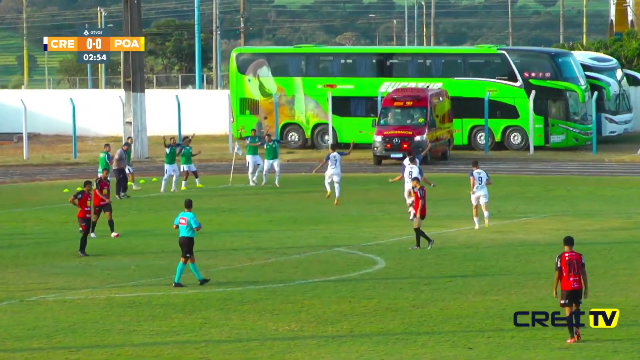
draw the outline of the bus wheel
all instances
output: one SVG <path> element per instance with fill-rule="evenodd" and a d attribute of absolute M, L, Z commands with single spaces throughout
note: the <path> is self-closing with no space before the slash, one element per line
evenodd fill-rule
<path fill-rule="evenodd" d="M 449 145 L 445 151 L 441 153 L 441 159 L 445 161 L 448 161 L 450 158 L 450 148 Z"/>
<path fill-rule="evenodd" d="M 282 139 L 288 143 L 286 147 L 293 149 L 303 149 L 306 144 L 306 139 L 305 134 L 303 130 L 300 126 L 296 125 L 289 125 L 282 131 Z"/>
<path fill-rule="evenodd" d="M 484 126 L 476 126 L 471 132 L 469 142 L 473 148 L 478 151 L 484 151 L 485 139 Z M 495 138 L 493 132 L 489 128 L 489 149 L 493 148 L 495 144 Z"/>
<path fill-rule="evenodd" d="M 505 132 L 503 138 L 503 142 L 506 148 L 513 151 L 521 151 L 525 149 L 528 145 L 528 136 L 526 132 L 520 127 L 509 127 Z"/>
<path fill-rule="evenodd" d="M 317 149 L 326 149 L 330 147 L 329 138 L 329 128 L 327 124 L 316 127 L 313 133 L 313 141 Z M 337 144 L 337 135 L 334 129 L 333 134 L 333 142 Z"/>
<path fill-rule="evenodd" d="M 382 157 L 374 155 L 373 156 L 373 165 L 377 166 L 381 166 L 383 161 Z"/>

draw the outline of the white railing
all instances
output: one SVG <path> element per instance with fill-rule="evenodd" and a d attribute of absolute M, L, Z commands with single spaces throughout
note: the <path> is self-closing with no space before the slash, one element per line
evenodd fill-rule
<path fill-rule="evenodd" d="M 196 74 L 156 74 L 154 75 L 146 75 L 145 87 L 148 89 L 196 89 Z M 29 89 L 89 89 L 89 84 L 88 77 L 61 77 L 56 76 L 48 78 L 33 78 L 29 80 Z M 106 76 L 106 89 L 122 89 L 121 76 Z M 213 78 L 211 74 L 203 74 L 203 79 L 202 86 L 206 89 L 213 89 Z M 92 76 L 91 81 L 91 89 L 100 89 L 100 79 L 96 76 Z M 221 89 L 228 89 L 228 74 L 224 73 L 222 79 Z M 9 79 L 4 79 L 0 77 L 0 88 L 10 88 Z"/>

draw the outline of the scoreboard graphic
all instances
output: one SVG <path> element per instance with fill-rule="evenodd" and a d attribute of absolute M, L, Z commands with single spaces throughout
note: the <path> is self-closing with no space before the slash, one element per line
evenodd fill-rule
<path fill-rule="evenodd" d="M 145 37 L 110 37 L 110 29 L 104 28 L 87 28 L 79 30 L 76 37 L 43 37 L 43 50 L 46 52 L 77 52 L 77 62 L 81 64 L 105 64 L 109 62 L 111 52 L 145 52 Z"/>

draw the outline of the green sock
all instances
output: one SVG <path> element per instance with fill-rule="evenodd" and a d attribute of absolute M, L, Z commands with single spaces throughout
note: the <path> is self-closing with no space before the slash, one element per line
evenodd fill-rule
<path fill-rule="evenodd" d="M 190 263 L 189 266 L 191 270 L 196 277 L 199 281 L 203 279 L 200 273 L 197 268 L 196 264 L 194 263 Z"/>
<path fill-rule="evenodd" d="M 176 283 L 180 283 L 181 277 L 186 266 L 181 262 L 180 261 L 177 268 L 176 275 L 174 281 Z"/>

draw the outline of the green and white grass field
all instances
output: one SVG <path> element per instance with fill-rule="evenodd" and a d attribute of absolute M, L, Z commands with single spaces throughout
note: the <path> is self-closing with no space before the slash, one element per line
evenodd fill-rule
<path fill-rule="evenodd" d="M 114 219 L 121 238 L 110 239 L 104 218 L 97 227 L 98 239 L 89 239 L 88 258 L 77 257 L 78 231 L 74 208 L 66 201 L 82 180 L 0 186 L 0 265 L 0 358 L 95 359 L 135 358 L 284 359 L 473 359 L 638 358 L 640 354 L 640 288 L 638 284 L 638 198 L 637 178 L 494 176 L 490 191 L 491 227 L 472 230 L 467 175 L 432 175 L 437 187 L 428 189 L 428 218 L 424 229 L 436 240 L 433 250 L 410 251 L 414 234 L 401 196 L 402 184 L 388 184 L 389 175 L 344 175 L 340 206 L 325 198 L 323 176 L 283 175 L 280 187 L 227 186 L 227 177 L 203 177 L 205 188 L 159 195 L 159 184 L 149 181 L 129 199 L 114 203 Z M 564 235 L 575 236 L 576 250 L 585 254 L 591 290 L 583 308 L 620 308 L 619 325 L 613 329 L 584 329 L 582 343 L 566 344 L 567 330 L 559 328 L 515 328 L 512 313 L 523 310 L 560 311 L 552 292 L 555 256 L 561 252 Z M 201 288 L 187 268 L 183 277 L 184 290 L 170 287 L 180 255 L 173 223 L 186 197 L 194 199 L 194 211 L 205 228 L 196 237 L 196 257 L 201 273 L 213 281 Z"/>

